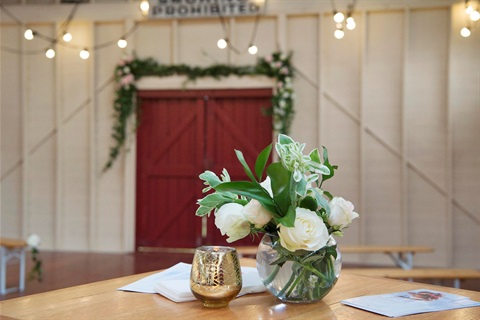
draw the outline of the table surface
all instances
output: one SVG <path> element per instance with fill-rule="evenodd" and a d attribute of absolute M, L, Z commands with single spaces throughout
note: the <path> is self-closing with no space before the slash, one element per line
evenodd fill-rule
<path fill-rule="evenodd" d="M 156 271 L 77 286 L 3 301 L 0 305 L 0 320 L 23 319 L 161 319 L 331 319 L 339 320 L 388 319 L 387 317 L 340 304 L 340 300 L 366 295 L 380 294 L 419 289 L 432 289 L 467 296 L 476 301 L 480 301 L 480 292 L 388 279 L 342 273 L 334 289 L 320 302 L 312 304 L 284 304 L 268 293 L 250 294 L 233 300 L 227 308 L 215 309 L 204 308 L 199 301 L 175 303 L 157 294 L 149 294 L 118 291 L 118 288 L 152 274 Z M 480 307 L 475 307 L 405 316 L 400 319 L 434 319 L 467 320 L 480 319 Z M 251 266 L 255 262 L 251 259 L 242 259 L 242 264 Z"/>

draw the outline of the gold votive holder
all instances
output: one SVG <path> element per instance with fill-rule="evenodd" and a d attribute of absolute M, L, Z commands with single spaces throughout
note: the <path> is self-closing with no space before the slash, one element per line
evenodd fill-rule
<path fill-rule="evenodd" d="M 229 302 L 237 296 L 242 287 L 242 282 L 241 269 L 236 249 L 231 247 L 217 246 L 203 246 L 196 249 L 193 260 L 190 278 L 190 287 L 193 294 L 206 307 L 216 308 L 228 306 Z"/>

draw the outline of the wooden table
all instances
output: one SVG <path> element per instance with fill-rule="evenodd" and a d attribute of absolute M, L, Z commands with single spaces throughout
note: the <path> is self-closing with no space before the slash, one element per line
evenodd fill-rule
<path fill-rule="evenodd" d="M 115 289 L 155 273 L 155 272 L 124 277 L 8 300 L 0 302 L 0 320 L 25 319 L 149 319 L 283 319 L 333 319 L 337 320 L 388 319 L 387 317 L 340 304 L 340 300 L 365 295 L 388 293 L 417 289 L 433 289 L 467 296 L 476 301 L 480 301 L 480 292 L 428 285 L 403 281 L 348 274 L 341 274 L 339 281 L 332 291 L 320 303 L 301 305 L 281 303 L 269 293 L 251 294 L 233 300 L 227 308 L 215 309 L 204 308 L 199 301 L 175 303 L 157 294 L 148 294 L 119 291 Z M 424 319 L 477 320 L 480 316 L 480 307 L 469 308 L 421 314 L 403 317 L 400 319 Z M 242 265 L 252 265 L 250 260 L 243 260 Z"/>

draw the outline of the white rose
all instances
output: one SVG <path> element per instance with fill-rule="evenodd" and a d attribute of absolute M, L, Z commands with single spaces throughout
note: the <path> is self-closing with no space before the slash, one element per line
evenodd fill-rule
<path fill-rule="evenodd" d="M 273 193 L 271 185 L 271 180 L 269 176 L 267 176 L 265 180 L 261 183 L 259 184 L 265 189 L 266 189 L 270 196 L 273 197 Z"/>
<path fill-rule="evenodd" d="M 243 207 L 242 212 L 249 222 L 255 225 L 256 228 L 261 228 L 267 224 L 273 217 L 271 213 L 261 205 L 259 201 L 252 199 L 248 204 Z"/>
<path fill-rule="evenodd" d="M 330 203 L 331 212 L 328 218 L 328 223 L 332 226 L 338 226 L 340 230 L 345 228 L 351 224 L 352 220 L 358 217 L 358 213 L 354 212 L 354 207 L 352 203 L 340 197 L 334 197 Z"/>
<path fill-rule="evenodd" d="M 310 210 L 302 208 L 296 208 L 296 218 L 294 223 L 294 227 L 285 227 L 284 225 L 280 225 L 279 234 L 281 245 L 286 249 L 292 252 L 301 249 L 309 251 L 315 251 L 320 249 L 325 246 L 329 238 L 328 230 L 322 219 L 314 212 Z"/>
<path fill-rule="evenodd" d="M 40 244 L 40 237 L 36 234 L 32 234 L 28 236 L 27 241 L 28 246 L 34 248 L 38 248 Z"/>
<path fill-rule="evenodd" d="M 250 224 L 249 222 L 242 212 L 243 206 L 239 204 L 233 203 L 229 203 L 222 206 L 215 214 L 215 224 L 220 230 L 222 235 L 227 234 L 229 238 L 226 241 L 230 243 L 245 237 L 250 233 Z"/>

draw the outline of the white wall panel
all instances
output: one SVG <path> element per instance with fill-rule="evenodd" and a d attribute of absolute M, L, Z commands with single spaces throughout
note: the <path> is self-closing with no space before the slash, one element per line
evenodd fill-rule
<path fill-rule="evenodd" d="M 98 186 L 98 194 L 96 206 L 97 210 L 92 223 L 96 225 L 96 230 L 94 250 L 99 251 L 108 251 L 113 252 L 122 250 L 122 217 L 123 209 L 121 200 L 123 189 L 122 160 L 118 161 L 110 170 L 103 172 L 104 167 L 108 159 L 109 153 L 109 147 L 114 143 L 111 136 L 113 124 L 113 111 L 111 107 L 114 97 L 113 82 L 107 85 L 111 79 L 116 65 L 122 57 L 122 52 L 116 45 L 97 52 L 95 72 L 96 86 L 97 91 L 95 116 L 96 122 L 96 149 L 97 159 L 95 175 Z M 96 43 L 104 43 L 116 38 L 120 34 L 124 32 L 125 24 L 119 23 L 115 24 L 106 24 L 98 25 L 96 29 Z M 130 44 L 138 43 L 137 38 L 134 36 L 128 39 Z M 128 52 L 132 50 L 130 45 L 123 51 Z M 145 45 L 140 48 L 150 47 Z"/>
<path fill-rule="evenodd" d="M 402 93 L 404 46 L 404 13 L 400 10 L 390 12 L 377 12 L 369 13 L 366 25 L 368 35 L 365 43 L 366 47 L 364 87 L 364 105 L 366 126 L 370 128 L 373 132 L 392 148 L 398 152 L 402 151 Z"/>
<path fill-rule="evenodd" d="M 218 63 L 223 64 L 227 63 L 228 50 L 221 50 L 216 46 L 217 40 L 224 37 L 223 30 L 218 20 L 200 19 L 202 20 L 180 20 L 178 23 L 178 63 L 202 66 L 206 66 Z M 230 29 L 229 19 L 225 19 L 226 26 Z"/>
<path fill-rule="evenodd" d="M 133 35 L 129 43 L 128 51 L 134 50 L 136 55 L 142 58 L 147 57 L 151 57 L 162 63 L 169 64 L 174 63 L 172 55 L 172 24 L 170 20 L 165 21 L 139 22 L 139 26 Z"/>
<path fill-rule="evenodd" d="M 42 242 L 42 246 L 51 247 L 55 247 L 55 150 L 55 138 L 52 136 L 42 144 L 42 146 L 32 152 L 30 156 L 31 166 L 29 181 L 29 196 L 27 215 L 27 234 L 34 233 L 39 235 Z"/>
<path fill-rule="evenodd" d="M 318 16 L 307 16 L 295 17 L 295 16 L 288 19 L 287 37 L 288 51 L 293 53 L 292 62 L 297 72 L 294 81 L 295 101 L 295 120 L 292 125 L 292 135 L 298 141 L 304 141 L 307 145 L 308 150 L 321 147 L 317 134 L 318 108 L 318 91 L 319 87 L 318 80 L 318 66 L 320 62 L 318 58 L 319 36 L 319 20 Z M 304 34 L 300 38 L 298 34 Z"/>
<path fill-rule="evenodd" d="M 21 112 L 21 92 L 20 88 L 21 82 L 21 72 L 20 64 L 21 58 L 18 54 L 7 51 L 0 51 L 1 84 L 0 91 L 0 102 L 1 106 L 0 115 L 1 127 L 0 137 L 1 141 L 0 143 L 1 165 L 0 170 L 2 182 L 13 170 L 18 170 L 21 159 L 22 148 L 21 139 L 21 123 L 22 119 Z M 9 27 L 1 27 L 0 32 L 1 42 L 3 46 L 14 49 L 20 47 L 20 29 L 16 27 L 11 26 Z"/>
<path fill-rule="evenodd" d="M 88 153 L 89 148 L 88 143 L 88 116 L 86 108 L 82 108 L 63 128 L 64 135 L 63 139 L 64 145 L 60 146 L 63 150 L 63 166 L 64 172 L 62 172 L 63 179 L 61 189 L 62 189 L 61 200 L 61 237 L 58 245 L 59 249 L 80 250 L 89 250 L 89 207 L 88 188 L 89 184 L 88 177 L 88 166 L 89 162 Z"/>

